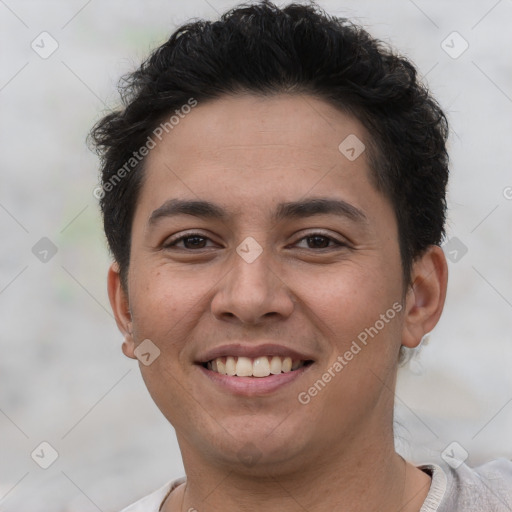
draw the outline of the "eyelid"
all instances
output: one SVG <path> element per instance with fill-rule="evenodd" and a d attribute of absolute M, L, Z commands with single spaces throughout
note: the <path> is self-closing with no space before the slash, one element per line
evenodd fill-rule
<path fill-rule="evenodd" d="M 333 242 L 335 246 L 317 249 L 310 249 L 316 252 L 337 247 L 348 246 L 348 242 L 340 240 L 329 233 L 319 229 L 302 233 L 292 244 L 296 244 L 306 238 L 316 236 L 321 236 L 326 238 Z M 180 242 L 184 239 L 194 237 L 194 236 L 206 239 L 212 241 L 211 237 L 198 231 L 191 231 L 178 234 L 165 241 L 162 245 L 163 248 L 171 247 Z M 202 249 L 194 250 L 184 248 L 184 250 L 198 252 Z"/>
<path fill-rule="evenodd" d="M 191 231 L 189 232 L 185 232 L 174 235 L 167 239 L 166 238 L 162 244 L 163 248 L 169 247 L 179 242 L 183 239 L 196 236 L 197 237 L 201 237 L 213 241 L 209 235 L 202 233 L 198 231 Z"/>
<path fill-rule="evenodd" d="M 336 247 L 348 246 L 349 245 L 348 241 L 341 240 L 334 236 L 332 234 L 321 229 L 310 228 L 314 230 L 312 231 L 306 232 L 302 234 L 292 243 L 295 244 L 307 238 L 315 236 L 321 236 L 327 238 L 335 244 L 334 246 L 330 247 L 322 248 L 325 250 L 332 249 Z M 323 249 L 316 249 L 317 253 Z"/>

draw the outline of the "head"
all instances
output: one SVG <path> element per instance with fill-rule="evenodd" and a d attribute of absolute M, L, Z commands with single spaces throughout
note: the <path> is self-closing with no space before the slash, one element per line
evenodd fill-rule
<path fill-rule="evenodd" d="M 198 21 L 181 27 L 134 72 L 123 79 L 121 109 L 102 118 L 91 134 L 102 160 L 102 189 L 99 195 L 106 236 L 114 261 L 109 273 L 109 295 L 119 328 L 125 336 L 124 353 L 134 359 L 140 346 L 159 354 L 148 366 L 141 360 L 142 373 L 153 399 L 176 429 L 182 452 L 232 464 L 248 445 L 257 446 L 258 457 L 274 466 L 327 450 L 339 436 L 375 432 L 392 418 L 393 388 L 401 346 L 414 348 L 437 323 L 443 307 L 448 273 L 440 244 L 444 235 L 448 165 L 446 148 L 447 124 L 443 111 L 418 79 L 414 65 L 349 21 L 329 16 L 316 7 L 293 4 L 283 8 L 264 2 L 233 9 L 215 22 Z M 300 375 L 277 390 L 226 392 L 206 363 L 228 347 L 234 357 L 246 350 L 291 353 L 301 362 Z"/>

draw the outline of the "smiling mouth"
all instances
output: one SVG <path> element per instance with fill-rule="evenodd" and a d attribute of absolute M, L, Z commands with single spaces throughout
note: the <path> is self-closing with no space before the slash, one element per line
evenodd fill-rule
<path fill-rule="evenodd" d="M 313 363 L 311 360 L 294 360 L 290 357 L 282 357 L 274 355 L 275 356 L 263 356 L 255 358 L 230 356 L 224 357 L 219 357 L 202 364 L 203 367 L 216 373 L 229 376 L 248 377 L 266 377 L 270 375 L 275 375 L 292 372 Z"/>

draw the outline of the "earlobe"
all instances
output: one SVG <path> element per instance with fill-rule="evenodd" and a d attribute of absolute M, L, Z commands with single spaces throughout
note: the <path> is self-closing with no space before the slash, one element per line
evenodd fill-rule
<path fill-rule="evenodd" d="M 122 286 L 117 262 L 113 262 L 108 270 L 107 285 L 109 299 L 114 316 L 118 327 L 124 337 L 122 348 L 123 353 L 128 357 L 135 359 L 134 351 L 135 347 L 132 330 L 132 318 L 128 298 Z"/>
<path fill-rule="evenodd" d="M 412 348 L 418 346 L 424 336 L 434 328 L 440 317 L 443 309 L 446 296 L 448 273 L 447 263 L 443 250 L 438 245 L 432 245 L 414 262 L 411 274 L 411 285 L 406 296 L 404 318 L 404 325 L 402 335 L 402 345 Z"/>
<path fill-rule="evenodd" d="M 124 355 L 130 358 L 135 359 L 136 359 L 134 352 L 135 347 L 133 339 L 131 335 L 127 336 L 125 336 L 125 339 L 122 344 L 122 351 Z"/>

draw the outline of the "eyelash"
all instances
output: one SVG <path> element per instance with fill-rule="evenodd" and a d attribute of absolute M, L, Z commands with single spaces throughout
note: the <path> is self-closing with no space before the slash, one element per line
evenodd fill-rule
<path fill-rule="evenodd" d="M 312 232 L 294 242 L 297 243 L 308 238 L 311 238 L 316 236 L 320 237 L 325 238 L 334 243 L 334 246 L 316 249 L 316 252 L 319 252 L 323 250 L 328 250 L 332 249 L 336 247 L 346 247 L 349 245 L 340 241 L 321 232 Z M 165 250 L 176 246 L 176 244 L 188 238 L 192 238 L 196 237 L 208 240 L 212 240 L 206 236 L 201 233 L 195 232 L 191 232 L 180 236 L 179 238 L 172 240 L 162 246 Z M 198 252 L 206 248 L 201 248 L 196 251 L 194 249 L 180 248 L 186 251 Z"/>

